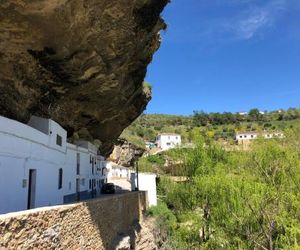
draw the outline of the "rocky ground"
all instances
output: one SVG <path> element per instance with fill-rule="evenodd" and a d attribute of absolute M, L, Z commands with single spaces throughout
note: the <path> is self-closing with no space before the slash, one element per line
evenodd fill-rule
<path fill-rule="evenodd" d="M 139 224 L 136 224 L 130 236 L 121 237 L 118 239 L 119 243 L 116 247 L 115 250 L 133 250 L 131 249 L 138 250 L 154 250 L 158 249 L 156 244 L 155 233 L 155 221 L 153 218 L 149 217 L 144 217 L 140 222 Z"/>

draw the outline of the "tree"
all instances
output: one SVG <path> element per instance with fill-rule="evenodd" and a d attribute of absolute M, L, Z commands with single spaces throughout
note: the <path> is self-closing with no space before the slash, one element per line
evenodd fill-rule
<path fill-rule="evenodd" d="M 260 121 L 262 119 L 262 115 L 258 109 L 256 108 L 252 109 L 249 111 L 248 117 L 249 116 L 251 120 L 252 121 Z"/>

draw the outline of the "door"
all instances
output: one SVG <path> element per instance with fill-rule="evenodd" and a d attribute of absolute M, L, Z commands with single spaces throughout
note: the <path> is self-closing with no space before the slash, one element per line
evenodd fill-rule
<path fill-rule="evenodd" d="M 76 198 L 78 202 L 80 199 L 80 180 L 78 177 L 76 180 Z"/>
<path fill-rule="evenodd" d="M 35 207 L 36 189 L 36 170 L 34 169 L 30 169 L 29 172 L 29 177 L 28 194 L 27 209 L 31 209 Z"/>

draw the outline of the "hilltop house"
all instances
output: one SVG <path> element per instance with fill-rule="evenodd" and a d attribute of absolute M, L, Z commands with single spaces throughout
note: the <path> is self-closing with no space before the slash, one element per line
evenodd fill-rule
<path fill-rule="evenodd" d="M 248 112 L 242 111 L 241 111 L 237 113 L 240 114 L 238 115 L 244 116 L 248 115 Z"/>
<path fill-rule="evenodd" d="M 236 140 L 238 143 L 239 144 L 248 144 L 251 140 L 259 138 L 259 137 L 267 139 L 278 138 L 283 138 L 283 133 L 279 132 L 265 132 L 261 133 L 255 132 L 241 132 L 236 134 Z"/>
<path fill-rule="evenodd" d="M 168 150 L 176 147 L 181 145 L 181 135 L 177 134 L 169 133 L 165 133 L 158 135 L 156 142 L 158 148 L 159 148 L 162 150 Z"/>
<path fill-rule="evenodd" d="M 90 143 L 85 141 L 79 141 L 74 144 L 67 143 L 67 132 L 57 123 L 52 120 L 33 116 L 27 125 L 4 117 L 0 117 L 0 213 L 4 213 L 46 206 L 66 203 L 91 197 L 100 191 L 101 186 L 107 181 L 105 159 L 99 153 L 97 147 Z"/>

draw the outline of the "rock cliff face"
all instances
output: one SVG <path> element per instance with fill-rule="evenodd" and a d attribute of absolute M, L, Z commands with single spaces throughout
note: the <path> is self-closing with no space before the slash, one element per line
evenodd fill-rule
<path fill-rule="evenodd" d="M 113 161 L 119 165 L 127 167 L 134 166 L 135 161 L 139 159 L 144 153 L 145 149 L 140 148 L 133 144 L 128 142 L 128 141 L 122 139 L 118 139 L 114 146 L 113 150 L 109 157 L 109 160 Z"/>
<path fill-rule="evenodd" d="M 61 124 L 67 129 L 69 137 L 78 137 L 88 139 L 99 139 L 101 143 L 101 149 L 104 154 L 108 154 L 112 148 L 112 143 L 120 134 L 145 108 L 152 94 L 142 86 L 147 66 L 151 62 L 154 52 L 159 48 L 160 42 L 159 31 L 165 28 L 165 24 L 159 15 L 169 0 L 1 0 L 0 5 L 0 115 L 26 122 L 32 114 L 53 119 Z"/>

